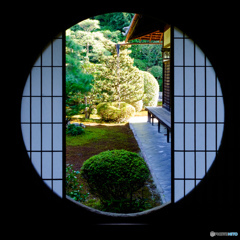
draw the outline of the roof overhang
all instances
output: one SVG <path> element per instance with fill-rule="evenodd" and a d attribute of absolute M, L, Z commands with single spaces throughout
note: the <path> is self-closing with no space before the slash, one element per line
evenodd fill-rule
<path fill-rule="evenodd" d="M 141 14 L 135 14 L 132 20 L 126 37 L 125 42 L 136 39 L 142 40 L 155 41 L 161 42 L 162 40 L 164 29 L 165 23 L 159 21 Z"/>

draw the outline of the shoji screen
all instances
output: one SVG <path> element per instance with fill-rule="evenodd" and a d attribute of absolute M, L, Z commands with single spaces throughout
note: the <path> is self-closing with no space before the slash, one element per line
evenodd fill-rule
<path fill-rule="evenodd" d="M 30 159 L 35 169 L 48 187 L 54 191 L 58 196 L 62 197 L 64 192 L 63 185 L 63 170 L 65 170 L 63 154 L 64 149 L 63 146 L 64 133 L 63 114 L 63 74 L 64 70 L 63 65 L 63 54 L 64 38 L 62 35 L 53 39 L 48 46 L 44 49 L 32 68 L 25 85 L 22 98 L 21 115 L 21 123 L 23 139 Z"/>
<path fill-rule="evenodd" d="M 216 74 L 211 64 L 208 59 L 198 46 L 182 32 L 175 27 L 173 32 L 174 50 L 174 111 L 174 198 L 174 202 L 178 201 L 193 189 L 201 180 L 211 166 L 216 156 L 220 144 L 224 126 L 224 106 L 221 88 Z"/>

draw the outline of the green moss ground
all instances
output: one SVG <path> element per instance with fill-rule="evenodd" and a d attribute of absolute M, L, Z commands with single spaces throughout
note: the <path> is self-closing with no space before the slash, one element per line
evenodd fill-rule
<path fill-rule="evenodd" d="M 92 156 L 104 151 L 116 149 L 126 149 L 124 150 L 140 153 L 140 150 L 135 138 L 128 124 L 114 124 L 86 123 L 85 133 L 81 135 L 75 136 L 66 135 L 66 164 L 73 164 L 73 169 L 79 171 L 84 161 Z M 155 186 L 152 181 L 151 177 L 150 177 L 143 188 L 135 194 L 144 194 L 144 198 L 147 198 L 150 208 L 160 205 L 160 199 L 158 195 L 155 190 Z M 97 209 L 101 209 L 101 205 L 98 199 L 90 194 L 87 200 L 84 204 Z M 87 183 L 80 176 L 79 180 L 79 184 L 83 184 L 85 193 L 89 191 L 88 190 Z"/>

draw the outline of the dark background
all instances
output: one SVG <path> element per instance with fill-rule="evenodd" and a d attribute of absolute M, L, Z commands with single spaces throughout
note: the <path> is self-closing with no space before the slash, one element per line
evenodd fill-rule
<path fill-rule="evenodd" d="M 19 3 L 5 8 L 6 13 L 2 22 L 2 48 L 4 64 L 2 82 L 7 83 L 7 87 L 2 87 L 2 95 L 7 94 L 3 99 L 5 109 L 2 116 L 5 120 L 1 127 L 7 131 L 3 141 L 6 145 L 2 152 L 2 161 L 7 165 L 1 168 L 3 173 L 2 187 L 2 198 L 7 201 L 2 206 L 6 226 L 11 227 L 9 233 L 28 234 L 37 236 L 42 233 L 62 234 L 66 232 L 70 238 L 74 234 L 80 238 L 88 238 L 94 234 L 107 233 L 113 237 L 129 235 L 122 230 L 129 230 L 136 236 L 145 232 L 150 236 L 166 239 L 166 236 L 173 237 L 194 237 L 198 236 L 204 239 L 210 237 L 210 231 L 221 232 L 239 232 L 239 214 L 239 163 L 240 159 L 239 148 L 239 77 L 239 29 L 237 5 L 229 5 L 225 3 L 207 5 L 202 2 L 190 2 L 186 5 L 173 2 L 164 3 L 158 2 L 146 2 L 136 1 L 132 4 L 124 1 L 116 2 L 108 2 L 104 1 L 79 3 L 68 1 L 55 4 L 39 2 L 27 4 Z M 21 135 L 20 118 L 21 96 L 24 85 L 30 70 L 37 56 L 44 45 L 48 43 L 51 37 L 84 19 L 96 15 L 115 11 L 142 13 L 175 25 L 185 32 L 199 45 L 209 58 L 218 76 L 222 86 L 225 108 L 225 126 L 222 144 L 217 158 L 212 168 L 196 190 L 182 201 L 148 215 L 134 218 L 111 218 L 92 214 L 81 209 L 52 195 L 35 173 L 25 151 Z"/>

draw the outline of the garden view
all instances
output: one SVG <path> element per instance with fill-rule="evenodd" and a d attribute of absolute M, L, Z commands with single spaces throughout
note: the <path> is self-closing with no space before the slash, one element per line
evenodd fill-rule
<path fill-rule="evenodd" d="M 162 91 L 162 58 L 161 45 L 128 45 L 120 46 L 119 55 L 115 44 L 124 41 L 127 28 L 130 24 L 134 14 L 118 12 L 101 15 L 80 22 L 66 31 L 66 116 L 67 120 L 66 133 L 66 192 L 69 197 L 87 206 L 103 211 L 121 213 L 140 212 L 161 205 L 161 199 L 156 189 L 150 172 L 142 156 L 141 151 L 129 125 L 128 120 L 133 117 L 146 116 L 145 106 L 158 106 L 159 91 Z M 140 40 L 132 40 L 137 43 Z"/>

